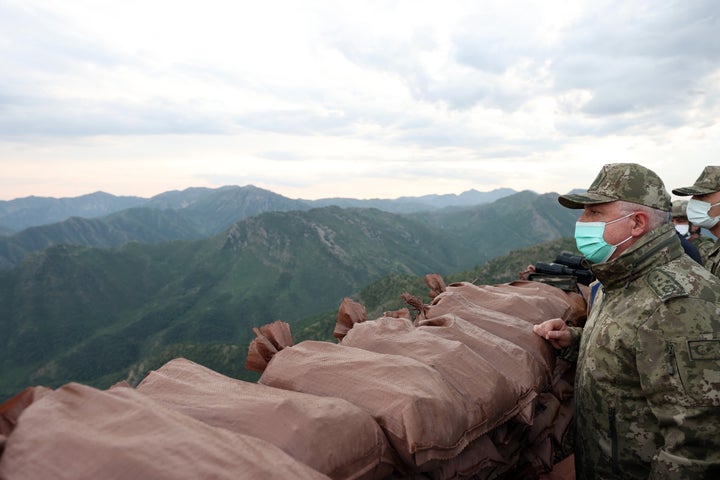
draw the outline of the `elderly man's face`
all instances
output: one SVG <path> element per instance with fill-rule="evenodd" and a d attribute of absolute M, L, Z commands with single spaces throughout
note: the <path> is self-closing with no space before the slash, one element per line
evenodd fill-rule
<path fill-rule="evenodd" d="M 617 245 L 629 238 L 634 224 L 632 217 L 622 218 L 628 213 L 623 213 L 620 209 L 618 202 L 610 202 L 592 205 L 586 205 L 582 214 L 577 221 L 582 222 L 605 222 L 604 239 L 609 245 Z M 619 245 L 617 250 L 612 255 L 609 260 L 613 259 L 620 255 L 624 250 L 630 246 L 632 242 Z M 613 220 L 618 220 L 612 224 Z"/>

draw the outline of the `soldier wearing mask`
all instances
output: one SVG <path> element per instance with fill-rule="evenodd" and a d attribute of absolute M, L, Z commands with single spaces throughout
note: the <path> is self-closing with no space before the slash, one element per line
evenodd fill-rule
<path fill-rule="evenodd" d="M 702 265 L 704 264 L 704 260 L 696 243 L 691 242 L 690 238 L 694 237 L 698 239 L 698 234 L 693 234 L 691 230 L 692 227 L 688 221 L 686 214 L 686 200 L 676 200 L 672 202 L 672 221 L 675 226 L 676 231 L 679 237 L 685 253 L 698 263 Z"/>
<path fill-rule="evenodd" d="M 708 229 L 715 237 L 720 237 L 720 166 L 706 166 L 701 174 L 692 186 L 673 189 L 673 194 L 680 196 L 691 196 L 687 203 L 686 212 L 689 222 L 694 226 Z M 720 277 L 720 239 L 708 248 L 706 239 L 703 244 L 696 244 L 703 255 L 705 267 L 715 275 Z"/>
<path fill-rule="evenodd" d="M 678 233 L 685 238 L 689 238 L 690 234 L 690 226 L 686 214 L 687 200 L 676 200 L 672 202 L 672 220 Z"/>
<path fill-rule="evenodd" d="M 535 333 L 548 340 L 567 359 L 577 359 L 575 383 L 575 458 L 577 479 L 687 479 L 720 478 L 720 280 L 684 254 L 670 217 L 671 203 L 662 181 L 655 173 L 637 164 L 609 164 L 604 166 L 586 193 L 561 195 L 558 201 L 565 207 L 584 210 L 576 225 L 575 237 L 578 249 L 592 264 L 591 269 L 602 286 L 595 299 L 584 328 L 570 327 L 561 319 L 552 319 L 534 327 Z"/>

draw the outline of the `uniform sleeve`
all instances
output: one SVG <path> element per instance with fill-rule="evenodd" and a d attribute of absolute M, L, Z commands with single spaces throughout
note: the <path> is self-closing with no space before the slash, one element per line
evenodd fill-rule
<path fill-rule="evenodd" d="M 571 344 L 567 347 L 560 350 L 559 358 L 561 358 L 570 362 L 573 363 L 577 362 L 582 334 L 584 328 L 578 327 L 568 327 L 571 335 Z"/>
<path fill-rule="evenodd" d="M 650 479 L 683 479 L 720 478 L 720 333 L 715 319 L 694 317 L 692 312 L 708 312 L 707 308 L 694 311 L 692 301 L 687 301 L 679 308 L 662 308 L 638 330 L 638 349 L 636 359 L 642 389 L 646 396 L 650 411 L 658 423 L 662 437 L 661 447 L 653 454 Z"/>

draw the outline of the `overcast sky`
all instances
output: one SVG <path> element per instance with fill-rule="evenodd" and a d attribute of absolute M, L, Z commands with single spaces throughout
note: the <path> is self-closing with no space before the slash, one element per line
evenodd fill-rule
<path fill-rule="evenodd" d="M 356 1 L 0 0 L 0 200 L 29 196 L 71 197 L 96 191 L 145 197 L 191 186 L 255 185 L 292 198 L 314 199 L 323 197 L 388 198 L 502 188 L 560 193 L 588 187 L 604 163 L 638 162 L 660 173 L 669 189 L 692 184 L 705 165 L 720 164 L 720 2 L 687 0 L 397 1 Z"/>

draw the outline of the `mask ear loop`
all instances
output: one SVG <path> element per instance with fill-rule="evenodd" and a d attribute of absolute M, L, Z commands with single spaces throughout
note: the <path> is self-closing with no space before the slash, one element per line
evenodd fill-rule
<path fill-rule="evenodd" d="M 613 250 L 611 254 L 621 245 L 622 245 L 632 239 L 634 237 L 631 235 L 622 241 L 617 244 L 611 245 L 613 246 Z M 637 212 L 632 212 L 624 216 L 614 220 L 606 223 L 606 225 L 609 224 L 614 223 L 626 218 L 630 217 L 630 216 L 635 214 Z"/>
<path fill-rule="evenodd" d="M 605 223 L 607 224 L 605 225 L 614 223 L 629 217 L 630 216 L 635 214 L 637 212 L 632 212 L 628 214 L 624 216 L 623 216 L 611 221 L 607 222 Z"/>

